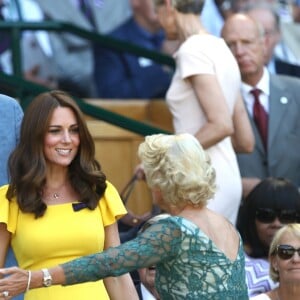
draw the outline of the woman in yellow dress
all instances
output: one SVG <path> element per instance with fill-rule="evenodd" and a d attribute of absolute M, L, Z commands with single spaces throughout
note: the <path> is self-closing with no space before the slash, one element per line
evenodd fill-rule
<path fill-rule="evenodd" d="M 118 246 L 120 242 L 116 221 L 123 216 L 126 212 L 118 193 L 112 184 L 108 182 L 98 163 L 95 159 L 95 146 L 79 108 L 70 96 L 60 91 L 54 91 L 41 94 L 35 98 L 26 110 L 22 124 L 20 142 L 10 157 L 9 162 L 10 184 L 0 187 L 0 266 L 3 266 L 7 248 L 11 244 L 21 269 L 44 269 L 71 260 L 80 256 L 102 251 L 110 247 Z M 129 274 L 121 276 L 70 287 L 52 286 L 46 289 L 37 289 L 26 292 L 25 299 L 60 300 L 72 299 L 76 300 L 97 299 L 139 299 Z M 47 286 L 47 274 L 45 270 L 44 277 L 44 286 Z"/>

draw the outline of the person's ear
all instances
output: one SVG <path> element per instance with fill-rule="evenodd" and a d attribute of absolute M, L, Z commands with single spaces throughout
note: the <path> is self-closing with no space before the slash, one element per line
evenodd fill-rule
<path fill-rule="evenodd" d="M 270 263 L 272 267 L 275 272 L 278 272 L 278 263 L 275 255 L 274 255 L 270 257 Z"/>

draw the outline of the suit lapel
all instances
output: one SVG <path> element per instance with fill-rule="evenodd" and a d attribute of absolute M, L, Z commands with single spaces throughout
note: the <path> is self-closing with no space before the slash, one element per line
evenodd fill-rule
<path fill-rule="evenodd" d="M 270 90 L 269 109 L 269 113 L 268 136 L 268 148 L 270 148 L 282 121 L 287 112 L 288 108 L 290 104 L 290 95 L 288 91 L 284 86 L 281 80 L 271 75 L 270 82 Z"/>

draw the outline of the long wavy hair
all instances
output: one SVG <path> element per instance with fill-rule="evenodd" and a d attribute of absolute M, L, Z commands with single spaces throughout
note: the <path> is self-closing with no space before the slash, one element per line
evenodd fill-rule
<path fill-rule="evenodd" d="M 270 177 L 263 180 L 253 189 L 245 199 L 243 204 L 240 209 L 237 227 L 245 244 L 249 247 L 249 256 L 257 258 L 267 258 L 268 256 L 269 247 L 266 247 L 259 238 L 255 221 L 256 219 L 256 213 L 257 209 L 262 208 L 274 209 L 275 211 L 288 210 L 293 210 L 296 212 L 300 213 L 300 197 L 297 186 L 287 179 L 283 178 L 276 178 Z"/>
<path fill-rule="evenodd" d="M 66 107 L 71 109 L 74 113 L 78 122 L 80 143 L 79 150 L 69 167 L 69 179 L 72 187 L 78 193 L 80 202 L 85 203 L 88 208 L 92 210 L 96 208 L 99 201 L 106 189 L 106 175 L 101 171 L 101 167 L 95 158 L 95 146 L 91 135 L 88 129 L 82 113 L 76 103 L 69 95 L 61 91 L 53 91 L 40 94 L 29 105 L 25 112 L 21 128 L 20 137 L 20 142 L 10 156 L 8 164 L 10 175 L 10 182 L 6 196 L 11 201 L 13 197 L 16 197 L 18 205 L 23 212 L 34 214 L 36 218 L 43 216 L 48 206 L 42 201 L 42 192 L 46 183 L 46 175 L 47 165 L 44 153 L 44 139 L 54 110 L 58 107 Z"/>

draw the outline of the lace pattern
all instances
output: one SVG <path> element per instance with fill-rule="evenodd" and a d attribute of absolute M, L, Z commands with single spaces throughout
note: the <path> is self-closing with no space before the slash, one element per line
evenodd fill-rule
<path fill-rule="evenodd" d="M 239 300 L 248 299 L 245 278 L 244 254 L 241 241 L 236 261 L 230 261 L 195 224 L 183 218 L 174 216 L 159 221 L 150 227 L 136 239 L 123 244 L 115 248 L 111 248 L 104 252 L 80 258 L 62 265 L 66 278 L 66 286 L 87 281 L 95 281 L 110 276 L 117 276 L 139 268 L 153 265 L 157 266 L 156 287 L 162 299 L 222 299 Z"/>

